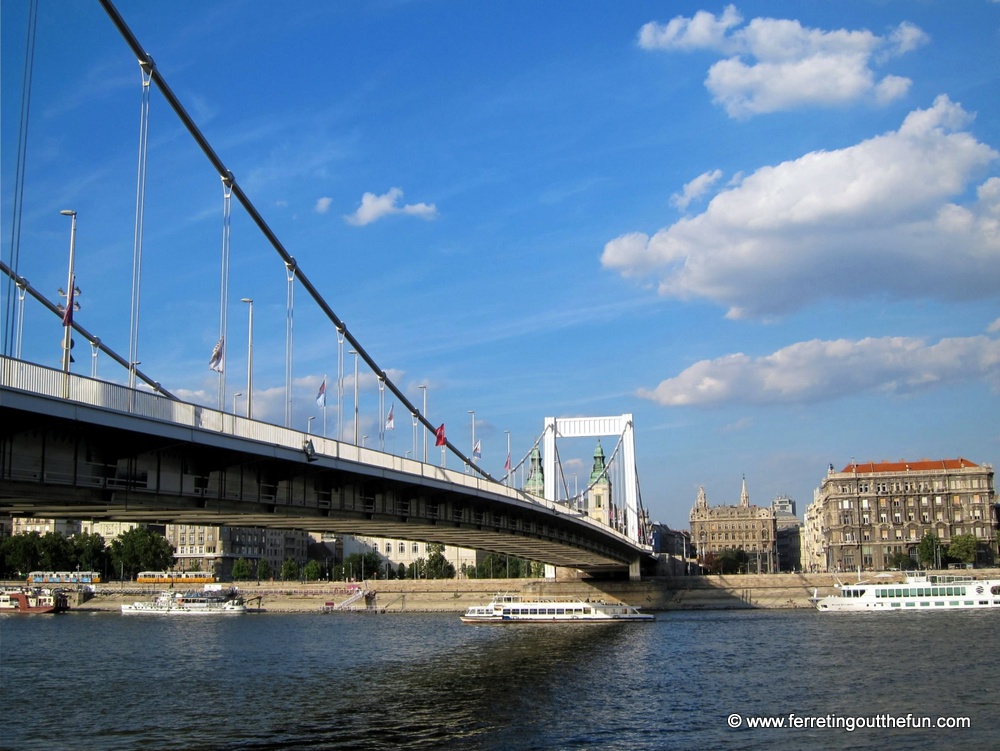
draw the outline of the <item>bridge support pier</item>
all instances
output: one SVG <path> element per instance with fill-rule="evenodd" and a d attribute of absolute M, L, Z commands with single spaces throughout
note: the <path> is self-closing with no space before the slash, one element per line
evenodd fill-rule
<path fill-rule="evenodd" d="M 641 559 L 637 557 L 631 560 L 629 566 L 629 577 L 630 581 L 641 581 Z"/>

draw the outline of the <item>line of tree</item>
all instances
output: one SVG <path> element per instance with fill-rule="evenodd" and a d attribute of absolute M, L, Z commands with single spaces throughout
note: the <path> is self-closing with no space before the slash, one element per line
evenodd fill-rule
<path fill-rule="evenodd" d="M 143 527 L 136 527 L 123 533 L 108 543 L 98 533 L 79 533 L 68 537 L 58 532 L 41 533 L 34 531 L 8 536 L 0 544 L 0 570 L 6 579 L 26 577 L 31 571 L 96 571 L 106 580 L 116 578 L 134 579 L 137 573 L 144 570 L 166 570 L 174 565 L 174 549 L 163 535 Z"/>

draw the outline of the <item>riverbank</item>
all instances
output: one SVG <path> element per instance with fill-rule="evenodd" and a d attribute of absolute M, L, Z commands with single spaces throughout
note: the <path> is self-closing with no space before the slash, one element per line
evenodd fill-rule
<path fill-rule="evenodd" d="M 410 612 L 463 612 L 468 607 L 485 603 L 496 593 L 505 592 L 529 597 L 574 598 L 623 602 L 650 611 L 691 610 L 713 610 L 743 608 L 784 609 L 811 607 L 810 598 L 834 593 L 838 581 L 855 581 L 857 577 L 839 577 L 829 574 L 777 574 L 720 576 L 658 577 L 636 582 L 622 581 L 523 579 L 371 580 L 354 584 L 323 582 L 310 583 L 242 582 L 237 585 L 250 607 L 268 613 L 322 612 L 325 605 L 342 603 L 361 587 L 372 595 L 355 603 L 350 609 L 389 613 Z M 111 583 L 97 586 L 95 593 L 74 603 L 71 610 L 85 612 L 118 611 L 123 603 L 152 599 L 162 588 Z M 901 580 L 902 573 L 867 575 L 884 583 Z M 1000 569 L 979 569 L 969 573 L 979 578 L 1000 576 Z"/>

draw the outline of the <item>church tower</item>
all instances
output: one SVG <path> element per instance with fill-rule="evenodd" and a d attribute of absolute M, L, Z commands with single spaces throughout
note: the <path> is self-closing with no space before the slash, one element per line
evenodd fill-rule
<path fill-rule="evenodd" d="M 608 476 L 604 453 L 599 439 L 595 450 L 593 466 L 588 485 L 590 489 L 588 495 L 586 511 L 590 517 L 595 519 L 606 525 L 610 525 L 611 493 L 611 484 Z"/>
<path fill-rule="evenodd" d="M 746 485 L 745 474 L 742 481 L 742 488 L 740 498 L 740 502 L 739 506 L 745 509 L 749 509 L 750 505 L 749 500 L 749 496 Z"/>
<path fill-rule="evenodd" d="M 530 456 L 529 475 L 525 483 L 524 490 L 527 493 L 540 498 L 544 498 L 545 487 L 543 470 L 540 452 L 536 445 L 531 451 Z"/>

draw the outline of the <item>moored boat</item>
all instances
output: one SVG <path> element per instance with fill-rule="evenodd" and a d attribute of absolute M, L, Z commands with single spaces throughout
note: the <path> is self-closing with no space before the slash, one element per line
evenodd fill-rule
<path fill-rule="evenodd" d="M 838 585 L 839 593 L 821 598 L 815 593 L 811 600 L 817 609 L 824 612 L 859 612 L 928 611 L 967 609 L 1000 608 L 1000 579 L 979 579 L 964 575 L 930 575 L 921 571 L 905 572 L 904 582 L 867 581 Z"/>
<path fill-rule="evenodd" d="M 63 591 L 38 588 L 25 588 L 0 592 L 0 613 L 36 614 L 59 613 L 67 611 L 69 607 L 68 598 Z"/>
<path fill-rule="evenodd" d="M 153 601 L 138 601 L 121 605 L 121 613 L 126 614 L 177 615 L 236 615 L 246 613 L 247 609 L 243 598 L 233 590 L 226 592 L 215 589 L 207 589 L 203 591 L 183 592 L 162 591 Z"/>
<path fill-rule="evenodd" d="M 498 594 L 486 605 L 469 607 L 461 617 L 461 621 L 468 624 L 563 623 L 606 623 L 626 621 L 654 621 L 655 615 L 642 613 L 635 607 L 620 603 L 610 603 L 573 599 L 526 598 L 519 595 Z"/>

